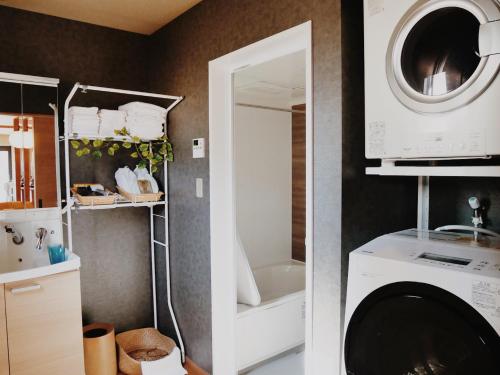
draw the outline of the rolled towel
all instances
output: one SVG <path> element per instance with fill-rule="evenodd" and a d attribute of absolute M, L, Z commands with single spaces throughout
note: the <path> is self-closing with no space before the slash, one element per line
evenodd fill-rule
<path fill-rule="evenodd" d="M 136 101 L 137 102 L 131 102 L 118 107 L 119 109 L 127 112 L 128 113 L 159 113 L 161 116 L 166 117 L 167 113 L 166 109 L 162 107 L 148 103 Z"/>
<path fill-rule="evenodd" d="M 93 115 L 97 114 L 98 110 L 98 107 L 85 107 L 77 106 L 73 106 L 69 108 L 68 113 L 71 115 L 87 115 L 85 114 Z"/>
<path fill-rule="evenodd" d="M 126 114 L 124 111 L 114 110 L 103 110 L 105 109 L 99 111 L 100 124 L 99 135 L 105 137 L 111 137 L 116 136 L 115 130 L 120 130 L 127 125 L 125 125 L 125 120 Z"/>

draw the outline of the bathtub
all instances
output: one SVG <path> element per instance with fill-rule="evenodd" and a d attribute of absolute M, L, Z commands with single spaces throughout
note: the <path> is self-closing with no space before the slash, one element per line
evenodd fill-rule
<path fill-rule="evenodd" d="M 239 371 L 246 369 L 279 354 L 304 344 L 305 340 L 305 267 L 304 263 L 293 261 L 288 263 L 264 267 L 253 270 L 255 280 L 261 296 L 261 303 L 257 306 L 250 306 L 238 303 L 236 328 L 237 340 L 237 363 Z"/>

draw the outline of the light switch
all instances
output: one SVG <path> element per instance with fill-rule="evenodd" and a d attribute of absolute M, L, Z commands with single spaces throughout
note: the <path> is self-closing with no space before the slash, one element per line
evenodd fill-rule
<path fill-rule="evenodd" d="M 192 140 L 193 154 L 193 158 L 204 158 L 205 156 L 205 142 L 204 138 L 197 138 L 199 139 L 194 139 Z"/>
<path fill-rule="evenodd" d="M 196 197 L 198 198 L 202 198 L 203 196 L 203 179 L 201 178 L 196 178 Z"/>

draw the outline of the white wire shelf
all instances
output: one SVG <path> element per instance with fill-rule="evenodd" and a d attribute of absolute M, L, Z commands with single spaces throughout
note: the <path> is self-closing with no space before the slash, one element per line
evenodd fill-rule
<path fill-rule="evenodd" d="M 387 164 L 380 167 L 370 167 L 366 168 L 366 174 L 369 175 L 392 176 L 432 176 L 455 177 L 500 177 L 500 166 L 403 166 L 387 165 Z"/>
<path fill-rule="evenodd" d="M 120 201 L 122 202 L 117 202 L 113 204 L 105 205 L 82 205 L 77 202 L 76 201 L 72 207 L 72 210 L 102 210 L 119 208 L 130 207 L 150 207 L 168 204 L 164 201 L 150 202 L 140 202 Z"/>
<path fill-rule="evenodd" d="M 73 134 L 69 134 L 71 135 L 62 136 L 58 139 L 63 142 L 65 139 L 72 140 L 83 140 L 81 139 L 95 140 L 97 139 L 105 141 L 124 142 L 129 142 L 133 143 L 132 138 L 128 136 L 124 136 L 106 137 L 93 135 L 91 136 Z M 145 140 L 141 139 L 141 142 L 148 143 L 146 142 L 161 141 L 157 139 Z"/>

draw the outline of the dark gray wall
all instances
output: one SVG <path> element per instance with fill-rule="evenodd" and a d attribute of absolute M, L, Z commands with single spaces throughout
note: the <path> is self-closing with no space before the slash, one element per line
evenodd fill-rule
<path fill-rule="evenodd" d="M 3 52 L 0 61 L 0 71 L 61 78 L 62 82 L 59 92 L 59 106 L 61 107 L 72 85 L 78 81 L 82 83 L 139 90 L 145 87 L 146 37 L 139 35 L 4 7 L 0 7 L 0 43 Z M 74 215 L 74 248 L 82 260 L 81 274 L 84 321 L 102 321 L 114 323 L 119 330 L 152 325 L 152 319 L 148 216 L 145 209 L 121 209 L 113 211 L 81 212 Z M 110 187 L 114 187 L 113 176 L 114 170 L 128 160 L 110 160 L 106 158 L 101 163 L 90 160 L 75 160 L 72 167 L 73 181 L 103 181 Z"/>
<path fill-rule="evenodd" d="M 431 228 L 451 224 L 471 225 L 472 210 L 468 204 L 468 198 L 472 196 L 478 197 L 484 206 L 488 208 L 488 213 L 485 222 L 485 227 L 500 232 L 500 179 L 496 178 L 451 178 L 435 177 L 430 179 L 430 224 Z"/>
<path fill-rule="evenodd" d="M 383 234 L 409 228 L 416 227 L 417 209 L 417 177 L 403 177 L 371 176 L 365 175 L 365 167 L 379 165 L 380 161 L 368 161 L 364 156 L 364 66 L 363 1 L 342 0 L 342 54 L 343 70 L 342 101 L 343 109 L 342 113 L 343 131 L 342 160 L 342 310 L 345 304 L 345 295 L 347 284 L 348 262 L 349 253 L 365 243 Z"/>
<path fill-rule="evenodd" d="M 341 294 L 346 285 L 346 273 L 341 279 L 341 261 L 347 262 L 347 253 L 364 242 L 385 232 L 413 226 L 416 215 L 416 179 L 386 179 L 364 176 L 363 57 L 362 1 L 345 1 L 341 12 L 340 1 L 314 1 L 282 0 L 273 2 L 254 0 L 212 0 L 203 2 L 153 35 L 150 46 L 153 65 L 149 71 L 153 90 L 173 92 L 187 97 L 170 116 L 169 134 L 175 146 L 176 160 L 169 170 L 170 192 L 171 245 L 173 272 L 174 302 L 189 355 L 208 370 L 211 366 L 211 351 L 210 248 L 209 225 L 210 202 L 207 194 L 203 199 L 194 199 L 194 178 L 203 177 L 206 193 L 209 186 L 209 159 L 192 160 L 190 144 L 192 138 L 208 136 L 208 61 L 308 20 L 313 22 L 314 96 L 314 225 L 314 342 L 316 362 L 325 365 L 334 373 L 334 354 L 340 345 Z M 382 203 L 381 196 L 393 201 L 391 205 Z M 163 304 L 162 316 L 168 315 Z M 388 217 L 385 222 L 379 216 Z"/>

